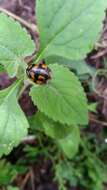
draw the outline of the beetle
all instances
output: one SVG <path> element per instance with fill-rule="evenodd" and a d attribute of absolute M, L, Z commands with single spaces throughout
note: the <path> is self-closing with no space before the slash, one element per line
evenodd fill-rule
<path fill-rule="evenodd" d="M 42 85 L 40 84 L 46 84 L 49 79 L 51 79 L 51 71 L 49 67 L 43 62 L 43 63 L 36 64 L 32 64 L 27 67 L 26 71 L 27 75 L 34 83 Z"/>

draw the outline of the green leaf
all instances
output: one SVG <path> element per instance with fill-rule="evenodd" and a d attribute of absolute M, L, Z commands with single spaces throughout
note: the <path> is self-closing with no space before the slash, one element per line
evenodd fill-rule
<path fill-rule="evenodd" d="M 18 81 L 8 88 L 4 90 L 0 91 L 0 118 L 1 116 L 0 125 L 0 156 L 2 156 L 4 154 L 8 154 L 12 149 L 14 147 L 18 145 L 22 139 L 22 138 L 26 136 L 27 134 L 28 123 L 24 114 L 19 105 L 17 101 L 17 97 L 18 87 L 20 83 L 20 81 Z"/>
<path fill-rule="evenodd" d="M 91 112 L 97 113 L 96 107 L 97 109 L 97 103 L 92 103 L 88 105 L 88 110 Z"/>
<path fill-rule="evenodd" d="M 40 33 L 40 37 L 41 47 L 40 52 L 38 56 L 38 60 L 45 57 L 53 55 L 57 55 L 72 59 L 72 60 L 76 60 L 85 58 L 86 54 L 93 48 L 94 43 L 98 40 L 102 26 L 102 22 L 105 16 L 104 10 L 107 8 L 107 2 L 104 0 L 70 0 L 45 0 L 47 1 L 41 0 L 37 0 L 36 10 L 37 12 L 37 21 Z"/>
<path fill-rule="evenodd" d="M 29 35 L 28 35 L 26 30 L 22 28 L 20 24 L 15 21 L 11 18 L 3 14 L 0 14 L 0 63 L 4 65 L 5 67 L 5 68 L 11 76 L 15 76 L 18 70 L 19 66 L 25 67 L 24 66 L 24 57 L 25 57 L 32 54 L 34 52 L 35 46 Z"/>
<path fill-rule="evenodd" d="M 42 113 L 41 112 L 37 112 L 35 116 L 33 116 L 33 119 L 35 126 L 36 129 L 40 129 L 40 130 L 44 131 L 46 135 L 52 137 L 50 138 L 61 139 L 63 138 L 72 132 L 72 126 L 64 125 L 60 124 L 62 123 L 56 122 L 55 122 L 51 119 L 50 119 Z M 38 125 L 38 128 L 37 127 Z"/>
<path fill-rule="evenodd" d="M 8 185 L 7 190 L 19 190 L 19 188 L 17 187 L 9 186 Z"/>
<path fill-rule="evenodd" d="M 4 66 L 0 64 L 0 73 L 5 72 Z"/>
<path fill-rule="evenodd" d="M 71 69 L 72 69 L 77 72 L 78 75 L 83 75 L 87 74 L 93 77 L 93 76 L 95 73 L 95 69 L 91 67 L 86 63 L 85 62 L 84 60 L 75 61 L 74 59 L 74 61 L 63 57 L 57 56 L 50 56 L 52 57 L 48 57 L 47 56 L 46 61 L 47 64 L 56 63 L 62 64 L 70 68 Z"/>
<path fill-rule="evenodd" d="M 17 173 L 17 172 L 13 166 L 8 162 L 5 161 L 7 160 L 0 160 L 0 186 L 5 186 L 9 184 L 11 182 L 12 182 L 15 177 L 16 177 Z"/>
<path fill-rule="evenodd" d="M 100 159 L 96 158 L 88 157 L 87 161 L 88 173 L 89 176 L 92 181 L 92 187 L 94 187 L 90 189 L 100 190 L 103 189 L 103 183 L 105 182 L 104 177 L 105 174 L 106 174 L 106 180 L 107 178 L 107 171 L 106 173 L 105 172 L 107 168 L 106 167 Z"/>
<path fill-rule="evenodd" d="M 66 155 L 69 159 L 72 159 L 78 151 L 80 140 L 80 134 L 79 127 L 77 126 L 73 126 L 72 129 L 72 131 L 69 135 L 62 139 L 58 141 L 59 144 L 62 149 Z"/>
<path fill-rule="evenodd" d="M 87 110 L 87 103 L 85 94 L 81 85 L 76 76 L 66 68 L 60 65 L 54 64 L 53 65 L 49 65 L 49 66 L 52 71 L 52 79 L 49 81 L 47 85 L 34 85 L 31 89 L 30 94 L 34 103 L 37 105 L 40 111 L 45 113 L 48 117 L 53 119 L 54 121 L 58 121 L 62 123 L 70 125 L 75 124 L 86 124 L 88 123 Z"/>
<path fill-rule="evenodd" d="M 76 186 L 77 184 L 77 178 L 75 176 L 75 167 L 74 169 L 72 165 L 68 160 L 64 161 L 66 160 L 62 161 L 64 160 L 61 161 L 60 159 L 60 162 L 55 165 L 55 180 L 57 180 L 59 184 L 60 183 L 64 183 L 65 185 L 65 180 L 69 182 L 71 185 L 72 186 Z"/>

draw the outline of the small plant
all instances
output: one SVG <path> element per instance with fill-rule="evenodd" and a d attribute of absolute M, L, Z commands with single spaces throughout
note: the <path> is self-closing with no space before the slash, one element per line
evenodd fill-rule
<path fill-rule="evenodd" d="M 12 149 L 17 146 L 28 133 L 29 123 L 18 103 L 20 97 L 27 85 L 31 84 L 30 95 L 34 103 L 38 107 L 38 112 L 30 119 L 34 122 L 35 128 L 38 127 L 38 130 L 42 131 L 48 136 L 52 137 L 67 157 L 71 159 L 77 153 L 80 140 L 80 133 L 79 126 L 86 126 L 88 123 L 88 108 L 86 95 L 80 81 L 82 74 L 92 73 L 90 69 L 83 60 L 88 52 L 92 49 L 95 43 L 99 38 L 102 25 L 101 23 L 105 16 L 104 11 L 107 7 L 107 4 L 105 0 L 97 0 L 93 1 L 89 0 L 76 0 L 78 1 L 68 0 L 64 1 L 60 0 L 37 0 L 36 5 L 37 22 L 40 36 L 40 48 L 38 52 L 35 56 L 30 65 L 27 65 L 25 57 L 32 56 L 36 48 L 34 42 L 21 25 L 11 18 L 1 13 L 0 16 L 0 62 L 8 73 L 10 77 L 18 77 L 12 85 L 5 89 L 0 91 L 0 156 L 9 154 Z M 75 70 L 77 74 L 75 74 L 70 70 Z M 26 72 L 27 70 L 28 78 Z"/>
<path fill-rule="evenodd" d="M 3 186 L 5 186 L 11 183 L 16 176 L 17 174 L 17 172 L 10 163 L 6 162 L 6 160 L 0 160 L 0 172 L 1 170 L 0 175 L 0 187 Z"/>

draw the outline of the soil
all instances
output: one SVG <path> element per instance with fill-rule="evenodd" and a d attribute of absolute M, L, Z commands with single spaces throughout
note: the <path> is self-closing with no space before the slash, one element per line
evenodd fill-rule
<path fill-rule="evenodd" d="M 24 188 L 22 189 L 28 190 L 32 190 L 30 189 L 37 190 L 58 190 L 57 185 L 53 182 L 52 175 L 51 167 L 52 163 L 48 162 L 46 162 L 41 159 L 39 164 L 32 167 L 33 173 L 34 183 L 34 187 L 31 187 L 31 183 L 29 179 L 29 177 Z M 0 6 L 8 10 L 22 18 L 28 22 L 32 23 L 36 23 L 35 12 L 35 0 L 0 0 Z M 98 114 L 94 115 L 90 115 L 90 126 L 89 130 L 95 132 L 93 133 L 99 134 L 100 130 L 104 127 L 105 127 L 104 122 L 106 122 L 107 120 L 107 105 L 106 100 L 100 96 L 99 96 L 94 93 L 87 93 L 87 98 L 88 96 L 89 101 L 98 103 Z M 87 64 L 89 64 L 93 66 L 98 69 L 103 67 L 103 61 L 107 55 L 107 46 L 104 44 L 107 44 L 107 19 L 105 19 L 104 24 L 102 35 L 99 44 L 103 44 L 97 48 L 97 50 L 93 50 L 87 57 L 86 62 L 87 60 Z M 26 115 L 31 115 L 35 113 L 36 109 L 31 100 L 28 94 L 29 89 L 27 89 L 20 100 L 20 104 Z M 6 73 L 2 73 L 1 75 L 0 73 L 0 89 L 2 89 L 10 85 L 15 79 L 9 79 L 8 75 Z M 98 87 L 99 93 L 106 97 L 107 93 L 107 81 L 104 77 L 100 82 Z M 39 42 L 38 34 L 36 34 L 29 30 L 30 34 L 31 33 L 32 37 L 35 41 Z M 20 179 L 20 176 L 17 180 L 17 185 L 21 181 L 23 181 L 23 179 Z M 78 190 L 80 189 L 76 188 L 73 187 L 69 190 Z M 24 177 L 23 175 L 24 180 L 26 179 L 28 174 Z"/>

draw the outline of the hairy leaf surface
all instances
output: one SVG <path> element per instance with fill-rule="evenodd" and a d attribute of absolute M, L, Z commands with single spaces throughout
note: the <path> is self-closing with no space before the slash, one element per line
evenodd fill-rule
<path fill-rule="evenodd" d="M 75 124 L 87 124 L 88 120 L 87 107 L 87 102 L 85 94 L 81 85 L 77 77 L 71 72 L 66 68 L 60 65 L 54 64 L 49 66 L 52 72 L 52 78 L 48 83 L 47 85 L 34 85 L 31 90 L 30 94 L 34 103 L 37 105 L 40 111 L 45 113 L 48 117 L 53 119 L 54 121 L 58 121 L 62 123 L 70 125 Z"/>
<path fill-rule="evenodd" d="M 24 62 L 23 58 L 27 56 L 32 54 L 34 52 L 35 46 L 29 35 L 28 35 L 26 30 L 22 28 L 20 24 L 4 14 L 0 14 L 0 63 L 4 65 L 5 67 L 5 68 L 11 76 L 15 76 L 20 65 L 21 66 L 23 67 L 24 63 Z"/>
<path fill-rule="evenodd" d="M 11 86 L 5 89 L 0 91 L 0 128 L 0 156 L 2 156 L 4 154 L 8 154 L 12 149 L 14 147 L 18 145 L 24 136 L 25 137 L 27 134 L 27 130 L 28 126 L 29 126 L 26 118 L 17 101 L 17 93 L 19 82 L 20 81 L 16 82 Z"/>

